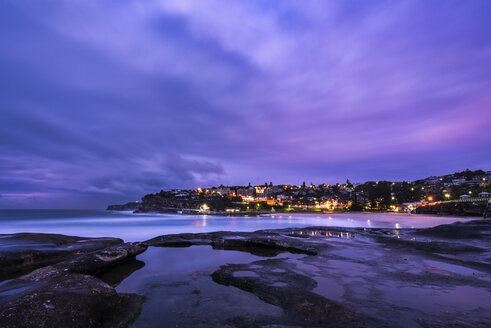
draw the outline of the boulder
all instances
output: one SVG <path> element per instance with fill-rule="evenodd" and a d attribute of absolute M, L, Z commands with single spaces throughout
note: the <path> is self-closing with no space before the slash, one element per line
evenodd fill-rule
<path fill-rule="evenodd" d="M 0 235 L 0 280 L 9 279 L 41 267 L 59 262 L 71 258 L 109 247 L 122 244 L 123 240 L 116 238 L 87 238 L 54 234 L 30 233 L 18 233 L 16 234 Z"/>

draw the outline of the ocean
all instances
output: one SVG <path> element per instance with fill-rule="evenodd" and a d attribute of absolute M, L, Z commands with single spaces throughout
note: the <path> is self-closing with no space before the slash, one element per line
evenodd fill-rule
<path fill-rule="evenodd" d="M 143 214 L 136 214 L 129 212 L 123 212 L 99 210 L 0 210 L 0 234 L 7 234 L 24 232 L 49 233 L 91 237 L 117 237 L 129 241 L 143 241 L 159 235 L 188 232 L 233 231 L 254 231 L 264 229 L 278 229 L 292 227 L 321 226 L 358 227 L 375 228 L 418 228 L 431 227 L 436 225 L 469 220 L 474 218 L 442 217 L 401 214 L 372 214 L 364 213 L 322 214 L 274 214 L 259 217 L 192 215 L 147 213 Z"/>

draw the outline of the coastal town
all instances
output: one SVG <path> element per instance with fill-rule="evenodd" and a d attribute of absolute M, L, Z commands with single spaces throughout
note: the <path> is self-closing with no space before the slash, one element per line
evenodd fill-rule
<path fill-rule="evenodd" d="M 487 210 L 488 201 L 491 197 L 491 171 L 475 170 L 466 170 L 461 172 L 439 176 L 434 176 L 414 181 L 369 181 L 362 183 L 352 183 L 349 179 L 343 184 L 337 183 L 332 185 L 324 184 L 303 183 L 299 185 L 276 185 L 271 182 L 260 185 L 234 186 L 223 186 L 192 189 L 190 190 L 176 189 L 145 195 L 141 202 L 129 203 L 122 205 L 109 205 L 108 210 L 134 210 L 138 212 L 161 212 L 176 213 L 245 214 L 271 212 L 325 212 L 364 211 L 417 212 L 431 214 L 439 213 L 483 216 Z"/>

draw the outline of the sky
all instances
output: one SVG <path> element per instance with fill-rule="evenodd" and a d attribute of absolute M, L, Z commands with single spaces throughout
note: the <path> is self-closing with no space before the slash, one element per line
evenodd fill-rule
<path fill-rule="evenodd" d="M 370 180 L 410 180 L 470 169 L 491 169 L 491 1 L 428 1 L 220 0 L 1 0 L 0 5 L 0 208 L 104 208 L 108 204 L 139 200 L 143 195 L 165 189 L 267 183 L 284 184 L 354 182 Z"/>

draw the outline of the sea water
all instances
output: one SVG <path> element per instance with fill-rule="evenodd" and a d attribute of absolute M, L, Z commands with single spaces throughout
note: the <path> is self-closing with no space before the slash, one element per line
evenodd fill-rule
<path fill-rule="evenodd" d="M 52 233 L 79 236 L 94 237 L 117 237 L 129 241 L 143 241 L 160 235 L 189 232 L 234 231 L 254 231 L 264 229 L 278 229 L 292 227 L 323 226 L 357 227 L 374 228 L 422 228 L 471 219 L 471 218 L 443 217 L 401 214 L 379 214 L 357 213 L 329 214 L 300 214 L 276 213 L 265 216 L 223 216 L 168 214 L 147 213 L 143 214 L 135 214 L 131 212 L 124 212 L 97 210 L 0 210 L 0 234 L 7 234 L 24 232 L 43 233 Z"/>

